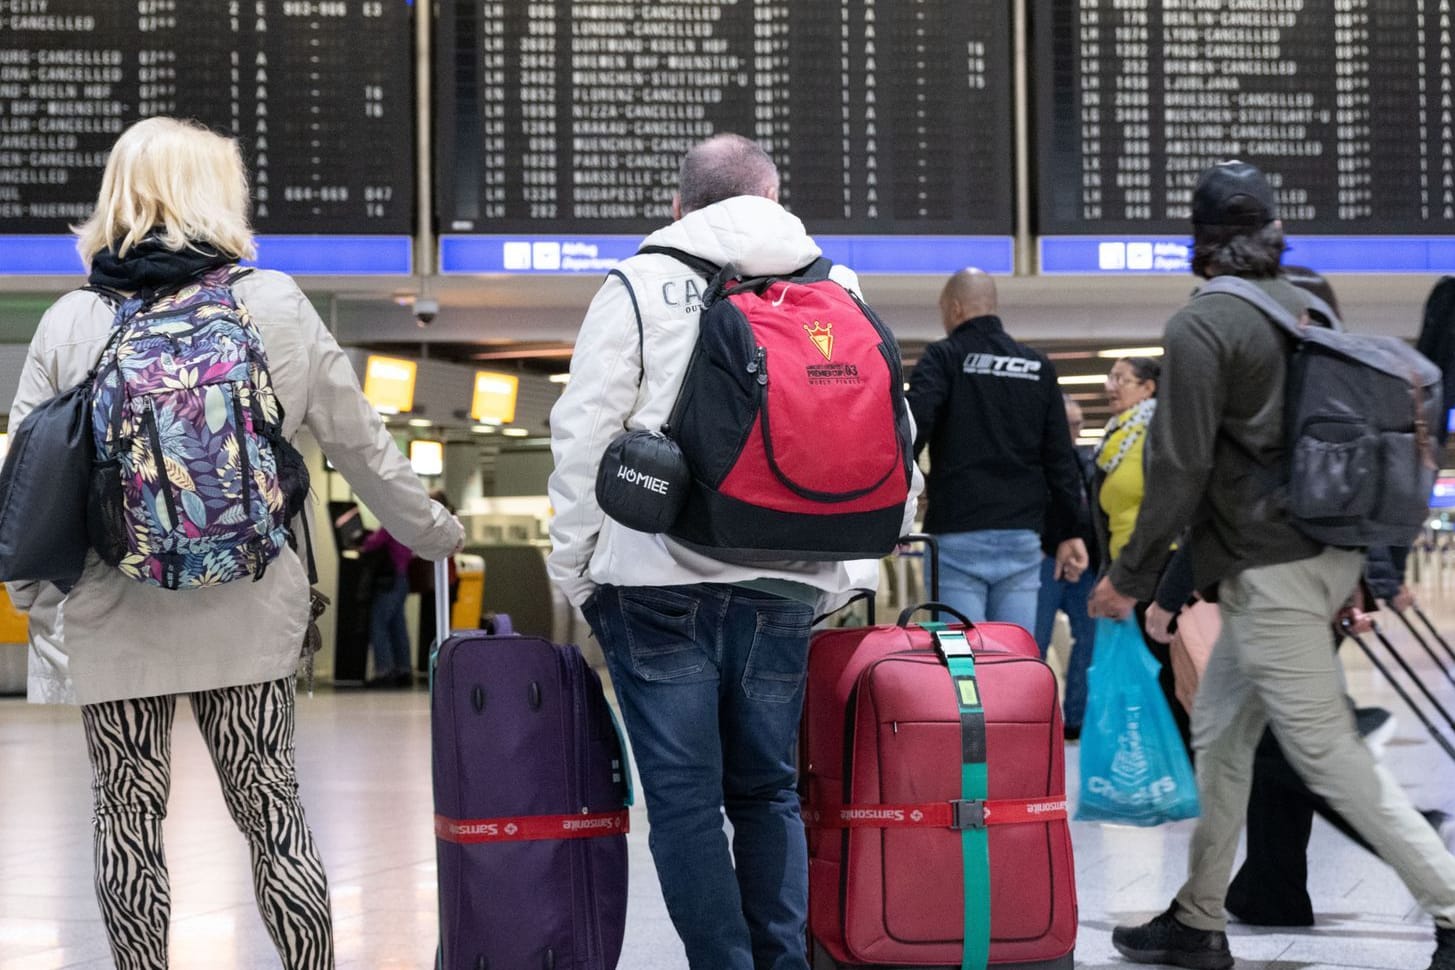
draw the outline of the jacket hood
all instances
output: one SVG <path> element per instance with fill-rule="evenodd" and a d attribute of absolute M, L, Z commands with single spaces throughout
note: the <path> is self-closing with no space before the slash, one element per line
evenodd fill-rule
<path fill-rule="evenodd" d="M 679 220 L 647 237 L 643 244 L 677 248 L 720 265 L 733 264 L 746 276 L 782 274 L 805 266 L 821 255 L 822 251 L 807 233 L 801 221 L 776 202 L 757 196 L 737 196 L 689 213 Z"/>

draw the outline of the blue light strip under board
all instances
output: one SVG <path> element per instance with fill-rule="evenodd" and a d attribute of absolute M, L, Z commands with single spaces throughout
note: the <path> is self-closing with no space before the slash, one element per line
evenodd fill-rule
<path fill-rule="evenodd" d="M 413 239 L 408 236 L 347 236 L 265 235 L 257 238 L 258 265 L 299 276 L 410 275 L 413 271 Z M 83 271 L 75 249 L 75 239 L 68 235 L 0 235 L 0 276 L 75 275 Z"/>
<path fill-rule="evenodd" d="M 1290 236 L 1285 262 L 1308 266 L 1324 273 L 1415 274 L 1455 272 L 1455 236 Z M 1191 236 L 1127 236 L 1056 236 L 1039 238 L 1041 274 L 1148 275 L 1181 274 L 1190 273 Z"/>
<path fill-rule="evenodd" d="M 637 250 L 642 237 L 622 235 L 540 236 L 513 235 L 447 235 L 440 238 L 440 271 L 444 274 L 602 274 Z M 967 266 L 977 266 L 991 273 L 1008 274 L 1014 271 L 1014 245 L 1012 237 L 938 236 L 824 236 L 815 237 L 828 257 L 865 274 L 946 274 Z"/>

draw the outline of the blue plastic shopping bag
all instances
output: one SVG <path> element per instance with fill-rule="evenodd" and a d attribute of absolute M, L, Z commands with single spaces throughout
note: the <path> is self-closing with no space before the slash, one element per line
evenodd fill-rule
<path fill-rule="evenodd" d="M 1147 826 L 1198 816 L 1199 806 L 1195 777 L 1168 705 L 1158 683 L 1158 665 L 1143 642 L 1135 617 L 1119 621 L 1097 619 L 1094 661 L 1088 675 L 1088 698 L 1080 744 L 1080 797 L 1075 818 Z"/>

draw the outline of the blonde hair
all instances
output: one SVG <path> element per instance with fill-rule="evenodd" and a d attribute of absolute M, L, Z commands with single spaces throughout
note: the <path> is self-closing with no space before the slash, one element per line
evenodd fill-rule
<path fill-rule="evenodd" d="M 134 124 L 119 136 L 108 159 L 95 211 L 84 224 L 72 228 L 78 237 L 77 250 L 88 270 L 96 254 L 114 247 L 118 257 L 154 232 L 168 249 L 178 251 L 204 245 L 234 258 L 252 258 L 257 254 L 248 218 L 249 192 L 247 175 L 237 143 L 194 122 L 155 116 Z"/>

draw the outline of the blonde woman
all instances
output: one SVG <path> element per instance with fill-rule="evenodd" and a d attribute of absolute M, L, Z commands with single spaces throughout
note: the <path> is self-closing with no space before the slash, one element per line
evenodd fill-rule
<path fill-rule="evenodd" d="M 294 676 L 310 606 L 305 566 L 286 547 L 257 579 L 180 592 L 143 585 L 89 553 L 84 573 L 67 595 L 50 584 L 11 584 L 12 599 L 32 614 L 31 701 L 79 704 L 94 777 L 96 892 L 116 966 L 122 970 L 166 968 L 170 906 L 161 832 L 169 785 L 170 735 L 178 696 L 187 695 L 216 768 L 230 813 L 250 844 L 257 903 L 284 965 L 291 970 L 324 970 L 334 963 L 328 892 L 323 866 L 299 801 L 294 761 Z M 125 130 L 110 154 L 95 212 L 78 230 L 78 250 L 94 284 L 129 296 L 174 287 L 203 271 L 253 257 L 246 173 L 236 144 L 195 124 L 154 117 Z M 431 500 L 358 388 L 350 365 L 297 285 L 284 274 L 259 269 L 238 279 L 232 289 L 261 335 L 288 439 L 306 425 L 334 463 L 388 528 L 425 558 L 442 558 L 460 546 L 463 531 L 455 518 Z M 17 423 L 39 403 L 81 381 L 101 353 L 113 326 L 114 308 L 97 292 L 81 290 L 64 295 L 44 315 L 31 345 L 10 419 Z"/>

